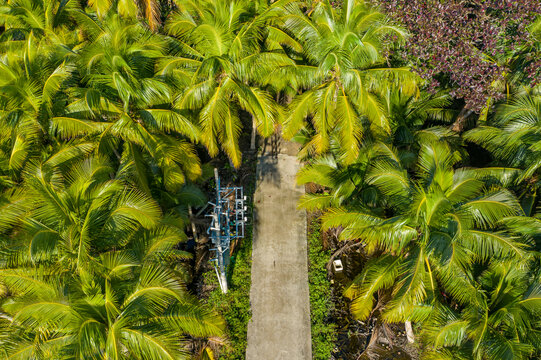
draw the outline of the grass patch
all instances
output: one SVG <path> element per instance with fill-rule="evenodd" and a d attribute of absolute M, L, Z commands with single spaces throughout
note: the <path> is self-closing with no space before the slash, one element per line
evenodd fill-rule
<path fill-rule="evenodd" d="M 249 301 L 251 280 L 251 253 L 252 249 L 251 234 L 251 229 L 247 229 L 246 236 L 231 261 L 228 271 L 228 293 L 224 295 L 221 291 L 214 270 L 207 271 L 204 275 L 205 283 L 215 285 L 215 289 L 211 292 L 207 301 L 209 305 L 218 311 L 224 318 L 226 322 L 226 330 L 227 338 L 229 345 L 223 348 L 219 359 L 230 360 L 245 359 L 245 354 L 247 343 L 247 329 L 248 323 L 251 317 L 250 300 Z"/>
<path fill-rule="evenodd" d="M 309 226 L 308 243 L 309 273 L 308 271 L 310 299 L 311 333 L 312 345 L 312 358 L 315 360 L 329 360 L 335 346 L 336 336 L 336 326 L 331 320 L 331 316 L 334 306 L 332 299 L 331 285 L 327 277 L 326 265 L 331 256 L 330 251 L 325 251 L 322 246 L 320 235 L 320 226 L 318 220 L 313 220 Z"/>

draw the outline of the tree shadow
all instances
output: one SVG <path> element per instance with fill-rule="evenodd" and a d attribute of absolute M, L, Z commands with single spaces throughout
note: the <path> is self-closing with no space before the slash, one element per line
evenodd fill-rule
<path fill-rule="evenodd" d="M 268 182 L 279 188 L 281 184 L 280 174 L 278 170 L 278 156 L 280 152 L 280 147 L 282 140 L 278 134 L 274 134 L 269 138 L 264 139 L 262 153 L 259 159 L 257 175 L 257 182 Z"/>
<path fill-rule="evenodd" d="M 283 140 L 279 134 L 275 133 L 271 137 L 263 139 L 262 156 L 269 156 L 274 158 L 277 159 L 280 152 L 281 145 Z"/>

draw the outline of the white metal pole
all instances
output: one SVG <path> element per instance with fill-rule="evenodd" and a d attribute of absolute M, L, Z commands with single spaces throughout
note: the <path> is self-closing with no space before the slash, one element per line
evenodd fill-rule
<path fill-rule="evenodd" d="M 215 179 L 216 183 L 217 195 L 217 214 L 218 212 L 217 230 L 216 228 L 218 241 L 217 244 L 217 254 L 219 273 L 220 273 L 218 278 L 222 292 L 226 294 L 228 289 L 226 276 L 225 271 L 225 266 L 223 256 L 223 250 L 221 240 L 221 219 L 220 215 L 221 209 L 221 203 L 220 184 L 218 172 L 217 168 L 214 168 Z"/>

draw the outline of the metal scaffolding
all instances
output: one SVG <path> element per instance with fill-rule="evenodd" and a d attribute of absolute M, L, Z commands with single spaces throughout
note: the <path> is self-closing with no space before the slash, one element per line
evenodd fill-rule
<path fill-rule="evenodd" d="M 208 202 L 212 207 L 212 212 L 206 216 L 211 217 L 211 224 L 207 231 L 210 236 L 213 246 L 212 250 L 215 256 L 211 259 L 214 263 L 220 286 L 223 293 L 227 293 L 227 287 L 226 270 L 229 263 L 230 247 L 231 241 L 236 239 L 243 238 L 247 221 L 246 212 L 247 214 L 246 197 L 244 195 L 242 187 L 221 187 L 220 180 L 216 167 L 214 171 L 216 183 L 216 203 Z"/>

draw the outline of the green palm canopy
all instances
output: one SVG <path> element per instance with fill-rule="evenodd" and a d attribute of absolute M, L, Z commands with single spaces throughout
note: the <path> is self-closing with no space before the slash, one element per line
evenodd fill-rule
<path fill-rule="evenodd" d="M 220 145 L 236 168 L 241 164 L 241 154 L 238 141 L 243 126 L 240 117 L 240 110 L 246 111 L 252 118 L 253 125 L 262 136 L 270 136 L 282 117 L 280 108 L 269 92 L 259 86 L 272 68 L 293 62 L 281 51 L 266 51 L 262 47 L 262 41 L 266 33 L 265 24 L 282 12 L 280 6 L 286 1 L 280 1 L 268 6 L 263 1 L 238 1 L 206 0 L 197 3 L 188 1 L 180 6 L 179 11 L 170 18 L 166 25 L 169 34 L 175 37 L 172 40 L 173 54 L 161 61 L 161 74 L 172 76 L 177 81 L 185 86 L 183 94 L 174 101 L 180 107 L 196 111 L 202 131 L 201 139 L 212 157 L 218 153 Z"/>
<path fill-rule="evenodd" d="M 399 28 L 388 24 L 384 15 L 363 1 L 348 0 L 343 3 L 340 12 L 327 1 L 319 2 L 308 17 L 298 8 L 281 18 L 282 28 L 302 46 L 302 59 L 293 66 L 284 66 L 276 73 L 290 79 L 294 88 L 302 91 L 290 104 L 283 131 L 286 138 L 291 138 L 306 125 L 309 120 L 311 130 L 304 152 L 322 154 L 328 152 L 332 137 L 340 144 L 341 154 L 345 161 L 352 162 L 359 153 L 364 130 L 367 126 L 373 131 L 388 134 L 391 130 L 389 122 L 389 115 L 385 110 L 380 95 L 389 86 L 397 86 L 407 93 L 411 94 L 417 91 L 417 79 L 407 68 L 391 68 L 387 66 L 383 54 L 386 36 L 395 36 L 401 38 L 406 34 Z"/>
<path fill-rule="evenodd" d="M 442 301 L 441 294 L 450 294 L 458 301 L 477 296 L 477 290 L 469 278 L 474 264 L 496 257 L 526 258 L 532 241 L 516 236 L 520 229 L 511 219 L 527 219 L 514 195 L 502 186 L 516 176 L 516 171 L 498 168 L 474 169 L 453 169 L 461 159 L 460 155 L 444 142 L 427 141 L 421 144 L 414 172 L 410 173 L 403 165 L 397 152 L 392 147 L 379 143 L 374 144 L 365 166 L 339 171 L 323 164 L 309 165 L 301 174 L 301 180 L 310 178 L 332 190 L 326 195 L 306 195 L 301 204 L 309 208 L 327 208 L 321 221 L 324 228 L 339 227 L 341 240 L 356 239 L 363 242 L 365 251 L 372 257 L 345 293 L 352 298 L 352 312 L 360 319 L 366 318 L 374 308 L 376 295 L 386 290 L 392 294 L 392 300 L 385 305 L 382 317 L 387 321 L 422 320 L 434 305 Z M 351 188 L 352 174 L 356 171 L 359 183 Z M 351 180 L 339 180 L 345 176 Z"/>
<path fill-rule="evenodd" d="M 55 358 L 76 359 L 172 359 L 189 358 L 189 353 L 185 348 L 186 336 L 199 337 L 221 336 L 223 329 L 222 319 L 211 311 L 200 306 L 184 285 L 185 271 L 182 261 L 191 255 L 177 249 L 177 245 L 185 240 L 183 220 L 171 215 L 163 216 L 157 203 L 139 190 L 114 176 L 113 168 L 103 159 L 91 158 L 71 161 L 71 165 L 53 166 L 53 158 L 42 164 L 27 167 L 22 191 L 14 192 L 5 202 L 0 220 L 0 231 L 4 234 L 11 232 L 11 239 L 1 243 L 3 258 L 0 271 L 0 284 L 9 297 L 2 297 L 3 318 L 0 332 L 3 339 L 0 350 L 7 359 Z"/>

